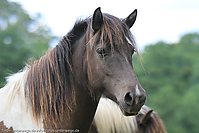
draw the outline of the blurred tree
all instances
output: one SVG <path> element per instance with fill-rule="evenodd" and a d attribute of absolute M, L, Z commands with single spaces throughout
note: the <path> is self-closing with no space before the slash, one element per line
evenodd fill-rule
<path fill-rule="evenodd" d="M 199 131 L 197 125 L 199 122 L 199 117 L 198 113 L 199 109 L 199 97 L 197 96 L 199 92 L 199 43 L 199 33 L 195 33 L 189 34 L 183 36 L 178 43 L 172 44 L 167 44 L 163 42 L 159 42 L 154 45 L 147 46 L 144 53 L 142 54 L 144 71 L 138 60 L 133 59 L 135 72 L 136 73 L 141 84 L 147 93 L 147 102 L 146 104 L 155 109 L 164 121 L 167 131 L 172 133 L 176 132 L 185 133 L 198 133 Z"/>
<path fill-rule="evenodd" d="M 0 0 L 0 87 L 1 87 L 6 84 L 5 83 L 5 76 L 7 76 L 12 73 L 15 73 L 21 69 L 31 56 L 32 57 L 37 58 L 46 52 L 49 47 L 49 45 L 50 41 L 55 38 L 49 33 L 51 33 L 49 28 L 42 23 L 41 18 L 38 17 L 34 19 L 30 18 L 30 16 L 22 9 L 20 5 L 14 2 L 9 2 L 6 0 Z"/>

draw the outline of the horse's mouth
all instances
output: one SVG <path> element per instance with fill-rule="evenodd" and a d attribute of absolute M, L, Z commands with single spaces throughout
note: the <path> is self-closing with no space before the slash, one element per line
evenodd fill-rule
<path fill-rule="evenodd" d="M 128 116 L 135 116 L 139 113 L 138 112 L 134 113 L 136 112 L 131 112 L 129 113 L 124 110 L 122 110 L 123 115 Z"/>
<path fill-rule="evenodd" d="M 124 109 L 125 108 L 120 105 L 120 108 L 123 114 L 123 115 L 128 116 L 134 116 L 138 114 L 138 112 L 128 112 Z"/>
<path fill-rule="evenodd" d="M 129 113 L 125 111 L 122 113 L 126 116 L 135 116 L 139 113 Z"/>

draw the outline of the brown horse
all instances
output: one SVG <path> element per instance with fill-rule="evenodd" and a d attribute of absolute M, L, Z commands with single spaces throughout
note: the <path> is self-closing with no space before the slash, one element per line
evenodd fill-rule
<path fill-rule="evenodd" d="M 107 14 L 101 12 L 100 8 L 97 8 L 92 17 L 89 17 L 83 20 L 77 21 L 71 31 L 60 40 L 58 44 L 45 55 L 31 64 L 27 66 L 20 72 L 9 77 L 7 85 L 0 90 L 0 125 L 4 130 L 6 129 L 15 130 L 28 130 L 28 132 L 34 132 L 34 130 L 49 132 L 56 131 L 56 132 L 71 131 L 88 132 L 91 124 L 100 98 L 102 94 L 111 99 L 118 104 L 123 114 L 127 116 L 136 115 L 144 104 L 146 99 L 146 95 L 144 90 L 141 86 L 134 72 L 132 64 L 132 55 L 137 49 L 133 36 L 129 30 L 135 22 L 137 14 L 137 9 L 125 19 L 119 19 L 111 15 Z"/>
<path fill-rule="evenodd" d="M 137 133 L 166 133 L 164 126 L 162 121 L 155 112 L 145 105 L 143 106 L 142 107 L 137 116 L 131 116 L 127 117 L 123 116 L 121 111 L 115 103 L 110 100 L 106 98 L 102 97 L 100 100 L 91 128 L 89 133 Z"/>

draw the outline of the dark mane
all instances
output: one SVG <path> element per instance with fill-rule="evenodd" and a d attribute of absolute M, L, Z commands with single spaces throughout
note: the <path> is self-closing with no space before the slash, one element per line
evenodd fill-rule
<path fill-rule="evenodd" d="M 56 126 L 56 121 L 63 121 L 71 115 L 69 115 L 73 108 L 75 104 L 75 93 L 73 87 L 73 79 L 72 68 L 70 62 L 71 47 L 75 42 L 77 40 L 83 35 L 88 24 L 84 21 L 77 21 L 74 26 L 72 30 L 60 40 L 58 44 L 45 55 L 38 60 L 34 61 L 29 71 L 27 85 L 29 89 L 26 93 L 26 96 L 31 100 L 29 100 L 32 110 L 33 114 L 33 118 L 38 122 L 42 115 L 44 126 L 48 123 L 53 123 L 49 126 Z"/>
<path fill-rule="evenodd" d="M 75 42 L 76 41 L 80 39 L 81 36 L 82 38 L 82 35 L 86 32 L 88 25 L 88 21 L 87 23 L 88 19 L 84 19 L 86 20 L 77 20 L 74 26 L 70 32 L 66 35 L 69 41 L 69 43 L 73 45 Z"/>

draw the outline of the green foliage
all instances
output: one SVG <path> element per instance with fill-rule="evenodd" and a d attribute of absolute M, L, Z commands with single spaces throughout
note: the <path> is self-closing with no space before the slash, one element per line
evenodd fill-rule
<path fill-rule="evenodd" d="M 134 59 L 134 68 L 140 82 L 143 87 L 147 93 L 147 104 L 157 112 L 163 120 L 166 128 L 168 132 L 175 133 L 179 132 L 182 133 L 198 133 L 199 131 L 198 125 L 199 121 L 199 113 L 198 115 L 199 107 L 199 96 L 198 98 L 199 90 L 199 41 L 199 36 L 198 32 L 193 34 L 188 34 L 183 36 L 178 43 L 172 44 L 167 44 L 163 42 L 159 42 L 154 45 L 147 46 L 142 54 L 144 70 L 140 64 L 138 60 Z"/>
<path fill-rule="evenodd" d="M 38 17 L 34 19 L 30 18 L 30 16 L 23 10 L 19 4 L 13 2 L 9 2 L 6 0 L 0 0 L 0 89 L 4 84 L 5 86 L 5 77 L 22 69 L 25 64 L 31 56 L 32 57 L 37 58 L 45 53 L 49 47 L 49 43 L 54 37 L 50 35 L 50 29 L 43 24 L 40 20 L 41 18 Z"/>

